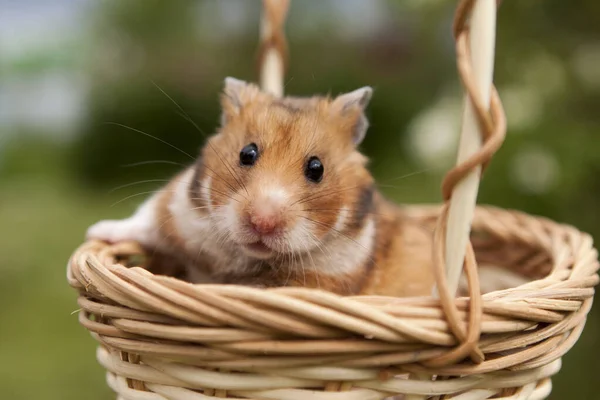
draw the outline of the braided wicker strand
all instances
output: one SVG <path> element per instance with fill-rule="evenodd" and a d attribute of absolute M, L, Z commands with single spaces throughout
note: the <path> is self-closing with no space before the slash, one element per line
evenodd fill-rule
<path fill-rule="evenodd" d="M 449 290 L 452 295 L 456 292 L 468 237 L 468 231 L 476 201 L 480 175 L 500 146 L 505 136 L 506 124 L 501 102 L 492 83 L 494 56 L 495 24 L 496 5 L 494 0 L 463 0 L 457 10 L 454 27 L 455 33 L 458 71 L 467 93 L 467 101 L 465 106 L 457 165 L 444 180 L 443 193 L 445 201 L 449 202 L 448 227 L 445 256 Z M 466 24 L 468 14 L 472 14 L 470 27 Z"/>
<path fill-rule="evenodd" d="M 483 144 L 477 151 L 465 157 L 446 175 L 442 187 L 443 196 L 447 205 L 447 212 L 442 213 L 441 220 L 436 228 L 436 238 L 442 229 L 446 231 L 446 246 L 463 243 L 461 239 L 453 237 L 467 235 L 463 228 L 462 224 L 471 222 L 468 198 L 477 194 L 477 185 L 473 183 L 469 186 L 459 186 L 461 182 L 469 177 L 478 176 L 481 169 L 486 167 L 503 142 L 506 130 L 506 120 L 500 99 L 493 85 L 491 85 L 490 115 L 480 96 L 471 63 L 468 41 L 469 32 L 465 26 L 455 25 L 457 35 L 457 62 L 459 74 L 467 92 L 469 100 L 464 116 L 476 118 L 479 125 L 478 133 L 481 135 Z M 469 326 L 469 334 L 464 333 L 456 322 L 456 312 L 452 300 L 458 285 L 457 274 L 452 270 L 454 253 L 461 254 L 458 247 L 454 247 L 452 252 L 441 245 L 441 237 L 436 240 L 436 253 L 434 257 L 438 279 L 438 289 L 447 317 L 453 326 L 453 333 L 464 342 L 462 349 L 457 349 L 456 359 L 471 350 L 473 362 L 482 362 L 481 354 L 475 347 L 476 338 L 480 333 L 477 326 L 478 320 L 480 296 L 476 265 L 471 244 L 467 245 L 467 256 L 465 266 L 469 283 L 473 317 Z M 468 12 L 475 2 L 470 0 L 464 0 L 466 7 L 459 7 L 455 21 L 467 21 L 459 12 Z M 460 222 L 452 219 L 453 206 L 463 201 L 465 209 L 455 208 L 456 216 L 462 215 L 467 220 Z M 442 251 L 445 255 L 446 271 L 443 270 Z M 453 232 L 448 231 L 454 221 L 455 225 Z M 452 199 L 455 194 L 463 194 L 460 198 Z M 448 283 L 443 272 L 448 275 Z M 465 127 L 466 132 L 470 127 Z"/>
<path fill-rule="evenodd" d="M 468 233 L 474 212 L 481 170 L 490 160 L 493 154 L 500 146 L 504 137 L 506 126 L 501 102 L 492 84 L 496 4 L 489 0 L 462 0 L 456 10 L 454 25 L 458 71 L 467 94 L 457 165 L 447 175 L 442 186 L 443 197 L 446 202 L 435 229 L 434 238 L 434 267 L 436 282 L 434 295 L 438 295 L 453 333 L 460 343 L 453 352 L 428 363 L 430 367 L 452 364 L 468 355 L 474 363 L 481 363 L 485 357 L 476 344 L 481 333 L 481 295 L 476 263 Z M 470 313 L 465 332 L 460 322 L 457 310 L 453 302 L 463 264 L 469 285 Z M 408 396 L 406 400 L 421 400 L 424 396 Z M 431 379 L 428 375 L 416 374 L 414 378 Z M 466 21 L 472 13 L 470 25 Z M 487 111 L 490 106 L 492 115 Z"/>
<path fill-rule="evenodd" d="M 263 14 L 261 24 L 261 37 L 258 61 L 260 81 L 260 85 L 262 89 L 279 97 L 283 96 L 284 88 L 283 80 L 285 71 L 288 64 L 288 48 L 284 32 L 284 25 L 289 5 L 289 0 L 263 0 Z"/>

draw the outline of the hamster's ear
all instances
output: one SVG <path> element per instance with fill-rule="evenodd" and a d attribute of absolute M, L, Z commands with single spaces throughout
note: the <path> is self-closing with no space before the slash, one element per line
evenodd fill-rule
<path fill-rule="evenodd" d="M 340 95 L 333 100 L 332 105 L 333 111 L 338 115 L 345 117 L 351 118 L 351 124 L 352 140 L 355 145 L 359 145 L 363 140 L 366 134 L 369 124 L 364 112 L 369 103 L 372 96 L 373 90 L 371 87 L 364 87 L 345 94 Z"/>
<path fill-rule="evenodd" d="M 230 119 L 240 114 L 241 110 L 247 102 L 251 100 L 258 94 L 259 90 L 255 85 L 246 82 L 232 77 L 226 77 L 224 81 L 224 89 L 221 97 L 222 117 L 222 123 L 223 125 Z"/>

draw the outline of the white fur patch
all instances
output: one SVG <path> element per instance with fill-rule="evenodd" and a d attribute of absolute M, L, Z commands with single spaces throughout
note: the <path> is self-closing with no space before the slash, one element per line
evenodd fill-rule
<path fill-rule="evenodd" d="M 279 186 L 269 186 L 261 189 L 261 193 L 264 200 L 272 202 L 274 204 L 280 205 L 284 205 L 289 199 L 289 195 L 287 191 L 283 187 Z"/>
<path fill-rule="evenodd" d="M 336 221 L 333 227 L 333 229 L 339 231 L 343 231 L 349 215 L 349 210 L 346 208 L 341 208 L 338 213 Z"/>
<path fill-rule="evenodd" d="M 96 239 L 111 242 L 132 241 L 136 241 L 145 246 L 155 246 L 158 242 L 156 219 L 156 205 L 158 198 L 158 194 L 155 194 L 141 204 L 133 215 L 128 218 L 120 220 L 104 220 L 97 223 L 88 228 L 86 235 L 86 239 Z"/>
<path fill-rule="evenodd" d="M 293 249 L 293 252 L 300 253 L 312 251 L 314 246 L 314 241 L 311 235 L 315 228 L 315 224 L 307 219 L 299 218 L 296 223 L 293 229 L 287 232 L 282 240 L 288 244 L 286 245 L 280 246 L 280 251 L 288 253 L 290 252 L 290 248 Z"/>
<path fill-rule="evenodd" d="M 206 209 L 198 209 L 189 198 L 189 187 L 194 172 L 190 170 L 184 174 L 176 186 L 174 195 L 169 205 L 169 210 L 172 215 L 173 221 L 178 233 L 184 244 L 186 253 L 191 257 L 192 261 L 198 260 L 201 254 L 208 255 L 216 264 L 210 265 L 219 273 L 236 272 L 243 273 L 248 264 L 246 259 L 240 256 L 229 237 L 230 233 L 224 217 L 228 214 L 228 209 L 233 206 L 231 200 L 228 204 Z M 204 272 L 200 270 L 200 275 L 194 276 L 190 275 L 190 279 L 194 279 L 195 282 L 202 282 L 206 281 L 200 276 Z M 210 188 L 210 182 L 205 179 L 206 187 Z"/>
<path fill-rule="evenodd" d="M 336 275 L 342 273 L 349 273 L 363 266 L 371 256 L 372 248 L 375 238 L 376 227 L 372 218 L 366 219 L 363 227 L 356 237 L 351 239 L 336 232 L 330 232 L 336 238 L 329 242 L 323 252 L 317 249 L 313 251 L 312 258 L 305 259 L 305 264 L 317 269 L 322 272 L 329 275 Z"/>
<path fill-rule="evenodd" d="M 207 175 L 201 183 L 201 187 L 200 194 L 203 200 L 208 208 L 208 209 L 211 213 L 213 210 L 211 199 L 212 176 Z"/>
<path fill-rule="evenodd" d="M 237 233 L 238 235 L 241 233 L 239 227 L 240 223 L 237 209 L 236 208 L 236 203 L 232 198 L 223 206 L 217 212 L 220 216 L 221 221 L 218 228 L 230 232 Z"/>
<path fill-rule="evenodd" d="M 180 237 L 184 242 L 188 252 L 198 249 L 199 244 L 211 233 L 211 225 L 208 217 L 203 217 L 199 211 L 189 197 L 189 188 L 193 177 L 194 171 L 190 169 L 183 174 L 175 187 L 173 196 L 168 206 L 169 212 L 171 213 L 176 230 Z M 202 191 L 206 190 L 203 187 Z"/>
<path fill-rule="evenodd" d="M 172 215 L 173 221 L 178 233 L 184 244 L 186 253 L 190 256 L 192 260 L 196 260 L 203 253 L 211 256 L 214 260 L 218 260 L 218 265 L 213 265 L 220 272 L 235 271 L 243 272 L 245 261 L 238 256 L 236 252 L 232 250 L 231 244 L 225 236 L 229 234 L 223 216 L 230 205 L 221 206 L 199 211 L 189 198 L 189 187 L 193 174 L 193 170 L 185 173 L 176 187 L 174 195 L 169 205 L 169 210 Z M 191 277 L 196 283 L 205 281 L 198 277 Z M 210 180 L 206 186 L 210 188 Z"/>

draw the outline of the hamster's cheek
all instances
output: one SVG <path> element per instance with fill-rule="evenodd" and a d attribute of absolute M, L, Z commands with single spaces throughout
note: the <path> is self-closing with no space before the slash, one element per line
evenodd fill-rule
<path fill-rule="evenodd" d="M 288 230 L 283 238 L 283 245 L 288 248 L 281 250 L 286 251 L 298 252 L 309 251 L 315 247 L 319 240 L 315 233 L 316 229 L 316 224 L 313 222 L 305 218 L 297 218 L 294 222 L 293 226 Z"/>
<path fill-rule="evenodd" d="M 240 203 L 232 199 L 217 209 L 215 213 L 216 215 L 216 220 L 215 229 L 230 241 L 238 243 L 245 243 L 255 241 L 257 240 L 245 227 L 241 219 Z"/>

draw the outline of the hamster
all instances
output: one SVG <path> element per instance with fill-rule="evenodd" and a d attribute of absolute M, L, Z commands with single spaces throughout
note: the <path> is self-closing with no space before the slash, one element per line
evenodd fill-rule
<path fill-rule="evenodd" d="M 132 216 L 126 219 L 101 221 L 89 228 L 86 238 L 112 242 L 133 240 L 148 248 L 176 258 L 186 265 L 187 280 L 197 283 L 222 283 L 252 285 L 261 287 L 294 286 L 318 288 L 344 295 L 380 295 L 409 296 L 430 295 L 434 281 L 431 265 L 432 233 L 405 215 L 400 207 L 389 202 L 378 192 L 373 178 L 367 169 L 367 158 L 357 150 L 369 127 L 365 111 L 373 90 L 367 86 L 336 97 L 276 97 L 260 90 L 257 85 L 226 77 L 221 98 L 222 114 L 220 128 L 207 140 L 197 161 L 179 174 L 142 204 Z"/>

